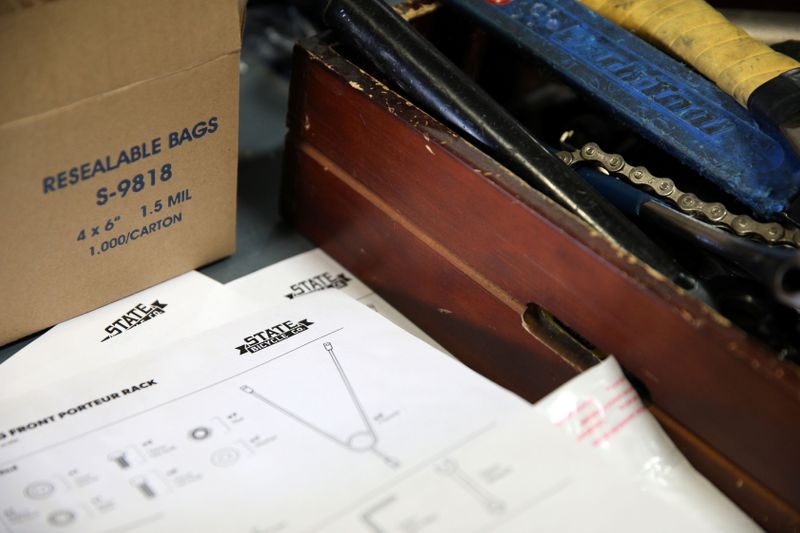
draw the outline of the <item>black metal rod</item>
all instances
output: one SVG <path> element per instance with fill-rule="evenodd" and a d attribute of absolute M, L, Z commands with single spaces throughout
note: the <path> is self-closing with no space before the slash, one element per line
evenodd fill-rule
<path fill-rule="evenodd" d="M 684 288 L 697 288 L 698 282 L 681 270 L 678 265 L 614 207 L 589 186 L 579 175 L 556 158 L 513 117 L 412 27 L 381 0 L 329 0 L 323 14 L 324 23 L 343 41 L 356 49 L 391 83 L 422 108 L 438 117 L 488 154 L 503 164 L 529 184 L 576 214 L 593 228 Z"/>

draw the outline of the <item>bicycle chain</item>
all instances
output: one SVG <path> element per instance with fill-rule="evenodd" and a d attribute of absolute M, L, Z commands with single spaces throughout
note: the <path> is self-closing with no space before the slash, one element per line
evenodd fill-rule
<path fill-rule="evenodd" d="M 705 202 L 693 194 L 679 190 L 671 179 L 653 176 L 645 167 L 635 167 L 627 163 L 621 155 L 605 153 L 596 143 L 588 143 L 579 149 L 571 152 L 563 150 L 556 155 L 566 164 L 571 166 L 584 162 L 596 163 L 611 174 L 625 177 L 631 184 L 648 188 L 661 197 L 669 200 L 675 204 L 680 211 L 729 230 L 740 236 L 756 236 L 771 244 L 789 245 L 795 247 L 800 246 L 800 228 L 788 228 L 776 222 L 765 223 L 759 222 L 746 215 L 737 215 L 729 211 L 723 204 L 716 202 Z"/>

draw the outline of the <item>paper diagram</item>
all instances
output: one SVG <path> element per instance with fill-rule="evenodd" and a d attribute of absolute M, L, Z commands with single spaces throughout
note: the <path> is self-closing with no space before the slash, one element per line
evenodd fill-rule
<path fill-rule="evenodd" d="M 430 463 L 428 468 L 417 471 L 416 476 L 424 479 L 414 482 L 415 475 L 387 488 L 385 495 L 375 500 L 356 514 L 360 526 L 373 533 L 388 533 L 429 529 L 435 531 L 465 531 L 484 530 L 478 524 L 494 523 L 508 514 L 509 504 L 490 490 L 486 484 L 450 456 Z M 333 525 L 331 531 L 345 530 L 347 526 Z M 438 500 L 451 502 L 451 507 L 437 505 Z"/>
<path fill-rule="evenodd" d="M 379 457 L 388 465 L 395 468 L 401 466 L 398 460 L 378 449 L 379 438 L 359 398 L 330 342 L 323 342 L 325 356 L 320 349 L 313 356 L 323 359 L 313 366 L 317 369 L 314 379 L 316 384 L 325 383 L 324 394 L 309 402 L 309 397 L 298 394 L 293 390 L 272 390 L 264 392 L 246 384 L 241 386 L 240 390 L 316 433 L 354 452 L 371 452 Z M 334 418 L 328 414 L 332 411 L 336 411 L 338 416 Z"/>
<path fill-rule="evenodd" d="M 504 512 L 506 508 L 506 504 L 501 500 L 482 487 L 480 483 L 474 479 L 464 471 L 456 461 L 451 459 L 445 459 L 435 467 L 438 473 L 450 479 L 458 485 L 485 508 L 489 512 L 494 514 Z"/>
<path fill-rule="evenodd" d="M 384 499 L 373 505 L 362 513 L 361 518 L 363 522 L 368 528 L 368 529 L 374 533 L 385 533 L 385 531 L 378 523 L 374 516 L 387 507 L 395 503 L 397 498 L 394 494 Z"/>
<path fill-rule="evenodd" d="M 0 532 L 25 533 L 56 531 L 106 532 L 150 528 L 168 532 L 183 529 L 217 531 L 311 531 L 354 515 L 358 527 L 395 531 L 419 500 L 401 484 L 415 471 L 427 471 L 436 489 L 453 495 L 460 503 L 454 519 L 466 518 L 503 516 L 486 511 L 497 495 L 509 509 L 512 502 L 465 459 L 453 454 L 461 445 L 512 412 L 529 409 L 526 403 L 400 330 L 360 304 L 331 292 L 226 325 L 210 334 L 99 370 L 64 383 L 57 396 L 39 395 L 27 399 L 22 410 L 5 405 L 3 430 L 54 417 L 57 421 L 6 439 L 0 449 Z M 70 406 L 83 405 L 146 380 L 158 385 L 71 416 Z M 458 468 L 492 494 L 470 492 L 459 473 L 443 475 L 433 468 L 447 457 L 458 461 Z M 262 350 L 241 355 L 236 348 L 250 337 L 269 337 L 277 340 Z M 396 497 L 361 521 L 360 513 L 377 492 Z M 276 333 L 303 318 L 314 328 L 285 338 Z M 287 483 L 264 483 L 264 479 L 287 479 Z M 425 495 L 425 509 L 435 495 Z M 346 526 L 335 531 L 358 531 Z"/>

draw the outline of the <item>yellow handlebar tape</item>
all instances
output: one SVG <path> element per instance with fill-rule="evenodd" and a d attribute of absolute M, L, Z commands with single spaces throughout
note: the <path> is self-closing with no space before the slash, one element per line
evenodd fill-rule
<path fill-rule="evenodd" d="M 773 50 L 763 43 L 752 38 L 742 29 L 732 24 L 722 15 L 703 0 L 578 0 L 582 4 L 655 45 L 675 55 L 698 70 L 745 107 L 752 92 L 764 83 L 790 70 L 800 67 L 799 62 Z"/>

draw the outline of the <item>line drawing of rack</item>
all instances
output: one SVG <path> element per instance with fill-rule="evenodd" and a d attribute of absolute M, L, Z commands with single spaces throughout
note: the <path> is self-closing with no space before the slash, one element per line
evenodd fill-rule
<path fill-rule="evenodd" d="M 335 368 L 353 407 L 357 413 L 364 427 L 352 433 L 346 438 L 341 438 L 325 430 L 311 421 L 304 418 L 263 395 L 249 385 L 240 385 L 240 390 L 297 422 L 318 434 L 354 452 L 371 452 L 380 458 L 390 467 L 397 468 L 400 464 L 398 460 L 384 453 L 378 449 L 379 438 L 366 413 L 346 373 L 334 351 L 332 343 L 324 341 L 323 346 Z"/>

